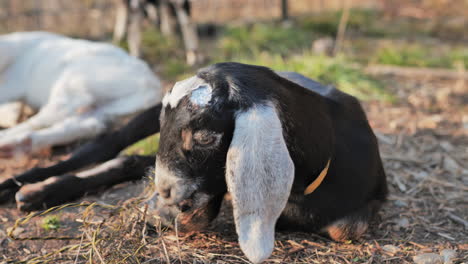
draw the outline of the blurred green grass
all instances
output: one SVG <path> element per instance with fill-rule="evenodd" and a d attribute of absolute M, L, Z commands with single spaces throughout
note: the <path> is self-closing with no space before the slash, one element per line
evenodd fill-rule
<path fill-rule="evenodd" d="M 384 11 L 374 9 L 356 8 L 350 9 L 350 14 L 347 25 L 347 31 L 354 36 L 381 37 L 392 38 L 423 37 L 421 38 L 430 37 L 460 42 L 460 36 L 466 32 L 466 25 L 463 18 L 449 17 L 436 17 L 423 19 L 419 19 L 411 17 L 387 17 Z M 308 29 L 320 34 L 334 37 L 336 35 L 338 26 L 343 11 L 327 11 L 300 17 L 297 20 L 299 27 Z"/>
<path fill-rule="evenodd" d="M 273 55 L 269 53 L 262 53 L 252 58 L 240 58 L 236 60 L 243 63 L 267 66 L 275 70 L 282 71 L 294 71 L 310 77 L 326 85 L 333 85 L 345 92 L 353 95 L 362 100 L 377 100 L 394 101 L 394 97 L 388 92 L 384 88 L 381 82 L 367 75 L 356 65 L 354 65 L 343 56 L 334 57 L 330 57 L 323 55 L 317 55 L 310 52 L 303 52 L 301 54 L 286 58 L 279 55 Z"/>
<path fill-rule="evenodd" d="M 229 26 L 224 28 L 216 43 L 209 53 L 211 57 L 206 64 L 225 61 L 233 61 L 266 66 L 277 70 L 296 71 L 326 84 L 331 84 L 363 100 L 373 99 L 382 100 L 388 100 L 392 97 L 386 92 L 379 81 L 363 73 L 360 67 L 343 55 L 336 57 L 330 57 L 323 55 L 313 54 L 311 47 L 314 36 L 313 32 L 305 28 L 283 26 L 278 23 L 273 22 L 245 25 Z M 164 62 L 160 73 L 164 79 L 173 80 L 178 80 L 195 71 L 192 67 L 185 66 L 183 54 L 167 50 L 164 55 L 160 55 Z M 161 37 L 157 31 L 145 31 L 146 35 L 157 35 L 143 38 L 143 45 L 146 51 L 151 45 L 156 50 L 149 56 L 158 56 L 163 50 L 170 49 L 163 40 L 160 48 L 155 40 Z M 150 53 L 144 52 L 144 58 Z M 172 54 L 169 59 L 167 54 Z"/>
<path fill-rule="evenodd" d="M 416 43 L 411 43 L 397 44 L 393 43 L 392 45 L 386 45 L 380 48 L 371 56 L 370 61 L 374 63 L 403 66 L 420 67 L 452 68 L 455 68 L 456 63 L 463 63 L 464 65 L 468 65 L 468 48 L 464 47 L 442 47 L 432 48 L 427 45 Z"/>
<path fill-rule="evenodd" d="M 347 24 L 347 30 L 350 31 L 354 34 L 358 34 L 367 36 L 382 37 L 387 36 L 391 34 L 387 28 L 377 21 L 381 21 L 381 14 L 375 10 L 363 9 L 351 9 L 349 18 Z M 326 36 L 335 37 L 337 33 L 339 22 L 342 15 L 342 11 L 327 11 L 307 16 L 299 17 L 297 21 L 298 26 L 304 29 Z"/>
<path fill-rule="evenodd" d="M 443 30 L 443 23 L 430 23 L 425 20 L 403 19 L 391 20 L 383 18 L 383 13 L 374 10 L 362 9 L 352 9 L 350 15 L 346 31 L 348 48 L 344 48 L 341 56 L 346 58 L 346 61 L 365 65 L 374 63 L 404 66 L 452 68 L 456 62 L 462 62 L 467 66 L 468 54 L 468 46 L 460 44 L 455 48 L 446 48 L 437 41 L 429 44 L 418 42 L 417 37 L 425 38 L 440 35 L 437 31 Z M 276 21 L 257 23 L 229 25 L 221 27 L 221 32 L 218 37 L 201 43 L 204 53 L 209 57 L 206 64 L 222 61 L 233 61 L 249 58 L 250 63 L 256 64 L 259 54 L 269 53 L 271 57 L 279 55 L 286 59 L 303 54 L 308 58 L 312 58 L 310 51 L 313 40 L 325 36 L 335 37 L 341 15 L 341 11 L 330 11 L 296 18 L 287 26 Z M 156 65 L 159 74 L 166 80 L 177 80 L 197 70 L 186 65 L 182 43 L 178 37 L 164 37 L 156 29 L 148 28 L 142 33 L 142 57 L 152 65 Z M 368 39 L 374 40 L 385 39 L 387 44 L 383 46 L 376 45 L 374 41 L 362 41 Z M 456 24 L 451 30 L 462 30 L 457 34 L 463 34 L 465 28 L 458 28 Z M 330 77 L 321 79 L 333 81 L 337 74 L 332 73 Z M 344 75 L 350 71 L 343 71 Z M 353 89 L 347 88 L 351 93 Z"/>
<path fill-rule="evenodd" d="M 156 153 L 159 147 L 159 133 L 156 134 L 141 140 L 134 144 L 123 150 L 122 153 L 126 155 L 152 155 Z"/>
<path fill-rule="evenodd" d="M 225 28 L 218 42 L 219 49 L 218 53 L 219 60 L 241 56 L 255 56 L 261 52 L 266 52 L 283 56 L 288 56 L 309 46 L 312 40 L 312 35 L 309 31 L 299 27 L 294 28 L 283 26 L 278 23 L 258 23 L 249 25 L 235 26 L 229 26 Z"/>

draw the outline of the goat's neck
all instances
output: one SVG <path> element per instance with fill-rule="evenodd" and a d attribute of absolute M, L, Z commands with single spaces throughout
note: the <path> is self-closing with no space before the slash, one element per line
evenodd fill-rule
<path fill-rule="evenodd" d="M 301 166 L 303 170 L 311 172 L 321 171 L 329 159 L 333 156 L 334 142 L 334 132 L 332 122 L 329 117 L 329 109 L 325 98 L 318 94 L 308 90 L 304 92 L 306 89 L 292 82 L 286 81 L 287 89 L 284 89 L 279 95 L 281 99 L 280 111 L 283 122 L 283 128 L 289 151 L 291 156 L 296 162 L 296 166 Z"/>

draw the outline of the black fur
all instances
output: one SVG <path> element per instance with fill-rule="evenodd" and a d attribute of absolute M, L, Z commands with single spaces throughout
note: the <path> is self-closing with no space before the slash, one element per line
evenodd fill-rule
<path fill-rule="evenodd" d="M 17 206 L 20 210 L 26 211 L 30 211 L 46 207 L 46 208 L 62 204 L 81 197 L 86 194 L 91 194 L 123 182 L 139 180 L 146 174 L 147 170 L 154 162 L 154 156 L 123 156 L 114 160 L 112 165 L 105 164 L 98 166 L 96 172 L 82 177 L 72 174 L 63 175 L 59 177 L 53 177 L 46 181 L 26 185 L 16 194 Z"/>

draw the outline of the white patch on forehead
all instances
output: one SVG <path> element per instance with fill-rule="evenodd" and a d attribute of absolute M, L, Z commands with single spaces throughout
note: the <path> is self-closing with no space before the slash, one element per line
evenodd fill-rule
<path fill-rule="evenodd" d="M 172 89 L 172 91 L 167 93 L 164 97 L 162 102 L 164 107 L 170 105 L 172 109 L 176 107 L 181 99 L 193 91 L 194 91 L 195 95 L 192 94 L 191 101 L 196 104 L 201 105 L 208 103 L 211 98 L 211 93 L 212 89 L 204 80 L 194 75 L 193 77 L 177 82 Z"/>
<path fill-rule="evenodd" d="M 203 106 L 207 104 L 211 99 L 212 95 L 212 91 L 211 87 L 205 84 L 204 85 L 200 85 L 192 91 L 191 98 L 190 96 L 190 101 L 194 104 L 199 106 Z"/>

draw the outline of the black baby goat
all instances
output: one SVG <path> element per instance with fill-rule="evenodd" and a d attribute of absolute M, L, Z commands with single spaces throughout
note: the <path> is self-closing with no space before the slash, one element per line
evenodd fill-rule
<path fill-rule="evenodd" d="M 258 263 L 269 257 L 273 249 L 275 228 L 313 232 L 322 232 L 337 241 L 359 238 L 366 230 L 370 219 L 385 200 L 387 193 L 386 179 L 379 153 L 377 140 L 357 99 L 332 87 L 324 86 L 297 73 L 275 73 L 267 68 L 236 63 L 220 63 L 200 70 L 196 76 L 177 83 L 164 97 L 159 122 L 154 114 L 147 115 L 143 127 L 154 127 L 153 132 L 160 129 L 160 146 L 156 158 L 155 182 L 157 191 L 155 211 L 168 223 L 177 217 L 179 228 L 185 230 L 199 230 L 207 226 L 218 214 L 223 197 L 227 192 L 231 193 L 236 228 L 241 249 L 252 262 Z M 154 157 L 133 156 L 117 158 L 79 177 L 67 175 L 81 180 L 91 177 L 101 184 L 112 178 L 122 180 L 127 173 L 134 179 L 143 176 L 142 172 L 152 161 Z M 38 188 L 43 191 L 67 181 L 57 178 L 46 188 Z M 17 200 L 28 196 L 20 191 Z M 131 130 L 126 128 L 136 134 L 139 129 Z M 55 197 L 50 193 L 44 197 Z M 47 205 L 53 204 L 49 198 Z"/>
<path fill-rule="evenodd" d="M 327 233 L 332 239 L 341 240 L 358 238 L 366 231 L 369 219 L 385 199 L 387 193 L 386 180 L 375 136 L 358 101 L 354 98 L 331 87 L 327 87 L 296 73 L 275 73 L 267 68 L 234 63 L 221 63 L 200 70 L 197 75 L 178 83 L 165 95 L 160 120 L 160 145 L 156 160 L 155 185 L 159 194 L 157 208 L 163 218 L 173 218 L 180 213 L 178 220 L 184 229 L 199 228 L 208 223 L 217 215 L 222 198 L 227 191 L 231 194 L 235 223 L 241 249 L 252 262 L 257 263 L 269 257 L 273 249 L 275 228 Z"/>

